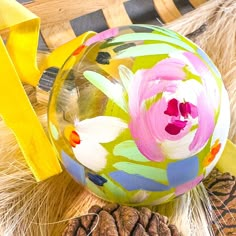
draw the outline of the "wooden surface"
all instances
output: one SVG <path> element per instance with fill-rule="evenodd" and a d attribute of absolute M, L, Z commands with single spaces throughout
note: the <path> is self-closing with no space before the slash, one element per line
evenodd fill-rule
<path fill-rule="evenodd" d="M 190 2 L 195 8 L 199 6 L 205 2 L 207 1 L 204 0 L 189 0 Z"/>
<path fill-rule="evenodd" d="M 25 6 L 41 18 L 41 32 L 40 49 L 53 49 L 66 42 L 78 35 L 86 31 L 91 30 L 98 32 L 108 28 L 135 23 L 146 23 L 160 25 L 164 23 L 170 22 L 178 18 L 182 15 L 208 0 L 108 0 L 98 0 L 100 1 L 92 0 L 34 0 L 34 1 L 25 5 Z"/>
<path fill-rule="evenodd" d="M 181 15 L 180 11 L 177 8 L 174 2 L 173 1 L 159 0 L 153 0 L 155 5 L 155 7 L 159 14 L 163 20 L 165 22 L 169 22 L 174 20 L 180 17 Z"/>
<path fill-rule="evenodd" d="M 42 28 L 57 24 L 61 22 L 68 21 L 80 16 L 88 14 L 107 7 L 108 5 L 108 1 L 106 0 L 101 0 L 97 1 L 93 0 L 51 0 L 50 1 L 46 0 L 35 0 L 34 2 L 27 4 L 27 8 L 28 8 L 37 15 L 41 17 L 42 23 Z M 114 4 L 122 4 L 128 0 L 109 0 L 109 6 L 113 5 Z"/>
<path fill-rule="evenodd" d="M 122 25 L 127 25 L 132 24 L 132 23 L 127 13 L 123 4 L 114 4 L 112 5 L 107 7 L 103 9 L 103 13 L 105 18 L 107 22 L 108 28 L 115 27 Z"/>

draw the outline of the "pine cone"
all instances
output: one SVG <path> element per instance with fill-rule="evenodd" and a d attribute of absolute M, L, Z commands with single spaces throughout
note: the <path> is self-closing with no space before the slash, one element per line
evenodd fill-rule
<path fill-rule="evenodd" d="M 63 234 L 63 236 L 85 236 L 92 232 L 90 236 L 130 236 L 128 235 L 137 236 L 178 236 L 180 235 L 177 229 L 174 225 L 168 224 L 168 218 L 159 214 L 160 213 L 153 212 L 149 209 L 144 207 L 140 208 L 139 210 L 135 208 L 126 206 L 121 206 L 117 204 L 107 204 L 102 208 L 95 205 L 90 208 L 89 213 L 95 213 L 100 216 L 98 218 L 97 215 L 89 215 L 80 217 L 70 221 L 68 225 Z"/>
<path fill-rule="evenodd" d="M 220 228 L 219 230 L 213 221 L 213 228 L 216 236 L 219 235 L 236 235 L 236 220 L 235 222 L 236 216 L 236 181 L 235 176 L 232 176 L 228 173 L 221 173 L 217 170 L 213 170 L 209 177 L 204 181 L 205 186 L 208 191 L 212 204 L 213 209 L 217 220 L 220 224 Z"/>

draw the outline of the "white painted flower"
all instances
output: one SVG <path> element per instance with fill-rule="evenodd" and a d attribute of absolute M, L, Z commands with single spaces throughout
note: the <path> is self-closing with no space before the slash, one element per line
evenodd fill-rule
<path fill-rule="evenodd" d="M 120 119 L 116 117 L 108 116 L 97 116 L 97 117 L 86 119 L 81 121 L 75 120 L 75 129 L 78 134 L 80 138 L 80 143 L 76 145 L 72 148 L 75 156 L 80 163 L 86 167 L 96 172 L 100 171 L 106 166 L 108 151 L 100 143 L 108 143 L 116 139 L 128 126 L 125 122 Z"/>

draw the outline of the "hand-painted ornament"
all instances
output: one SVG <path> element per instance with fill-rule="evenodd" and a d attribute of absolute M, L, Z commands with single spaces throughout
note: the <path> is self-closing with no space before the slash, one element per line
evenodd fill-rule
<path fill-rule="evenodd" d="M 78 181 L 85 185 L 98 196 L 107 200 L 132 205 L 155 205 L 169 201 L 191 189 L 201 182 L 210 172 L 220 157 L 225 145 L 229 128 L 229 104 L 228 97 L 218 70 L 204 52 L 189 40 L 174 32 L 166 29 L 147 25 L 132 25 L 125 27 L 110 29 L 96 35 L 89 39 L 69 58 L 60 72 L 54 85 L 50 101 L 49 112 L 50 129 L 52 141 L 60 154 L 62 162 L 69 173 Z"/>

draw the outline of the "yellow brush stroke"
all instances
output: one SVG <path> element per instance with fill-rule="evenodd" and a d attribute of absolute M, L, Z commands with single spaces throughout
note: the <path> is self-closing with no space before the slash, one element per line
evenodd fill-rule
<path fill-rule="evenodd" d="M 228 172 L 233 175 L 236 176 L 236 145 L 234 144 L 229 140 L 227 140 L 225 147 L 225 148 L 221 157 L 216 166 L 220 171 L 224 173 L 224 172 Z"/>

